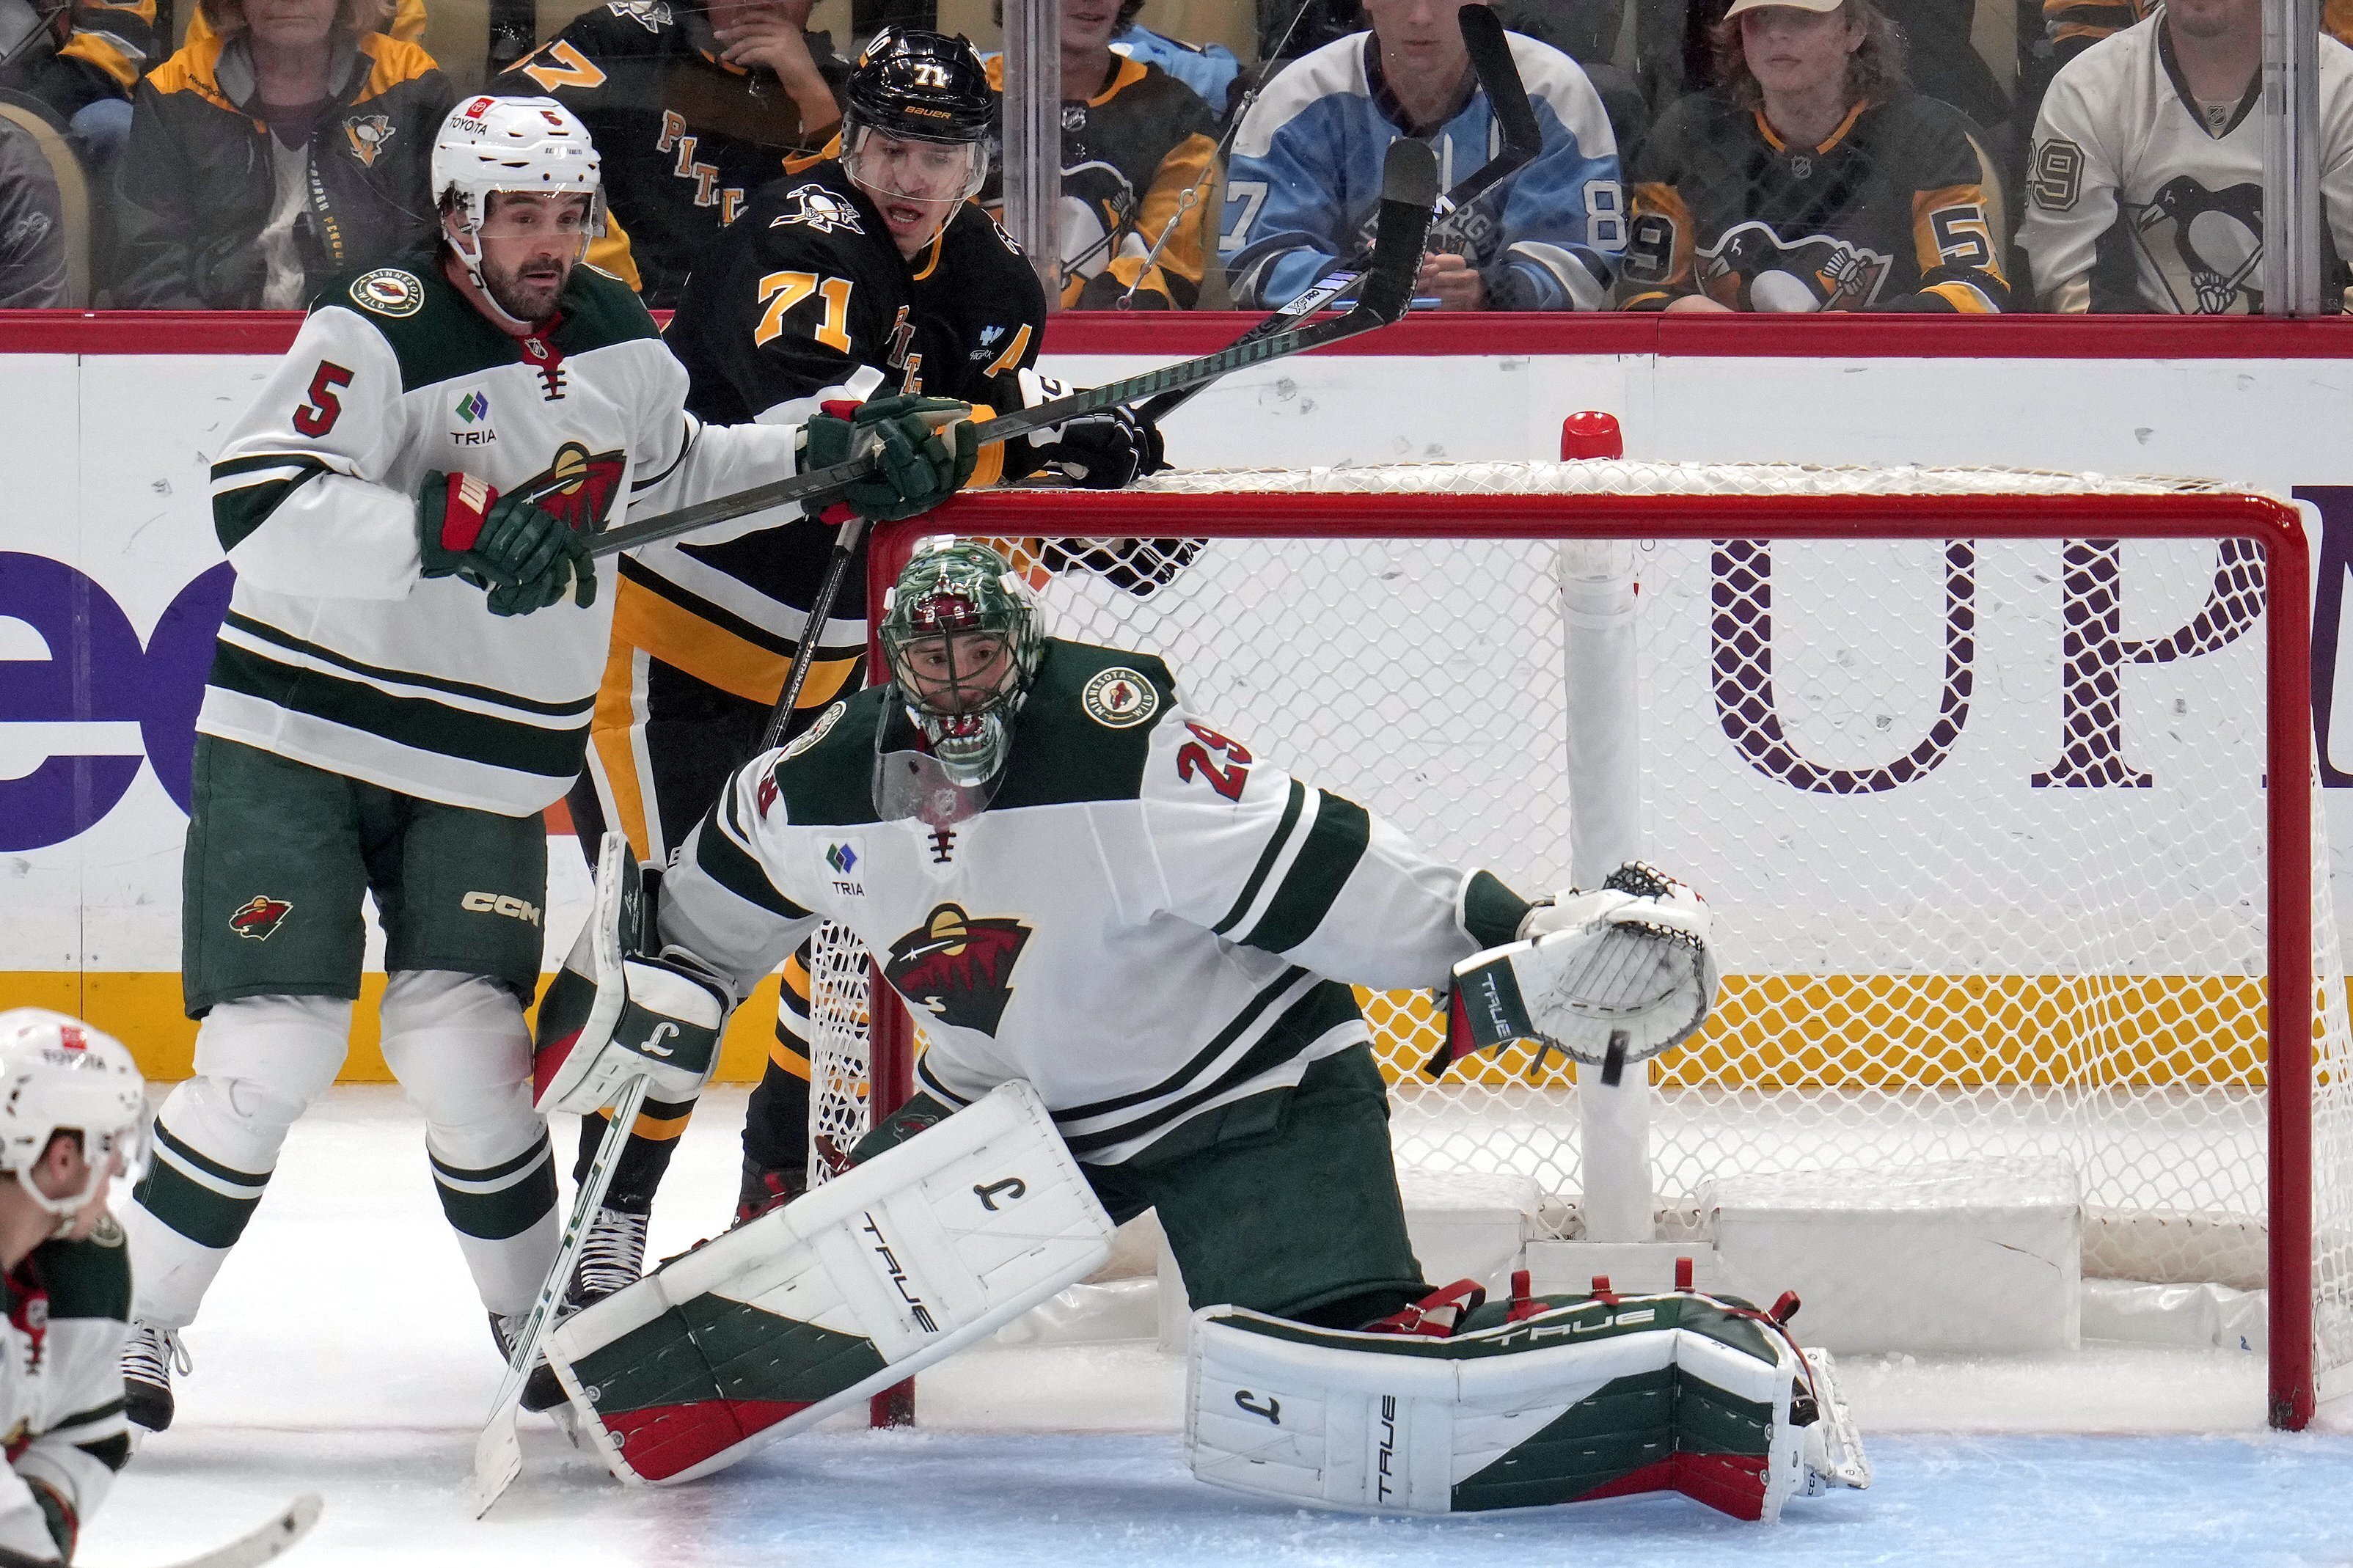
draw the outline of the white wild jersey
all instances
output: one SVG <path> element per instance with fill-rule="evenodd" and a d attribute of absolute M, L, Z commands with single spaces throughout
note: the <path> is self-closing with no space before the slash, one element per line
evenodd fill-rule
<path fill-rule="evenodd" d="M 1016 1078 L 1033 1085 L 1078 1158 L 1101 1164 L 1122 1162 L 1207 1112 L 1296 1085 L 1309 1065 L 1367 1037 L 1349 982 L 1381 989 L 1446 987 L 1454 963 L 1512 938 L 1528 905 L 1491 876 L 1435 862 L 1357 805 L 1303 783 L 1182 707 L 1165 665 L 1142 654 L 1051 640 L 1012 731 L 1009 757 L 988 810 L 945 828 L 880 817 L 873 785 L 879 725 L 895 752 L 914 737 L 891 688 L 871 689 L 829 709 L 795 744 L 744 767 L 661 882 L 660 937 L 723 973 L 739 1000 L 825 919 L 854 929 L 913 1011 L 929 1043 L 917 1068 L 921 1087 L 955 1105 Z"/>
<path fill-rule="evenodd" d="M 2045 309 L 2080 311 L 2097 309 L 2211 314 L 2260 311 L 2263 127 L 2259 79 L 2232 104 L 2203 105 L 2195 100 L 2174 58 L 2158 14 L 2090 47 L 2059 72 L 2043 100 L 2035 129 L 2020 242 L 2031 259 L 2035 295 Z M 2353 51 L 2325 35 L 2319 40 L 2319 184 L 2336 259 L 2353 257 Z M 2094 299 L 2094 257 L 2110 233 L 2129 249 L 2135 296 Z"/>
<path fill-rule="evenodd" d="M 711 427 L 683 411 L 688 378 L 627 286 L 585 265 L 575 268 L 551 324 L 522 341 L 499 331 L 422 256 L 332 286 L 313 307 L 294 343 L 224 446 L 212 468 L 216 525 L 237 578 L 199 716 L 198 730 L 418 797 L 520 816 L 560 799 L 579 770 L 611 626 L 616 573 L 602 561 L 596 605 L 583 610 L 569 597 L 528 616 L 493 616 L 481 591 L 456 578 L 421 578 L 417 493 L 428 471 L 467 471 L 503 492 L 559 480 L 537 504 L 590 532 L 794 473 L 797 426 Z M 723 525 L 702 537 L 725 538 L 798 515 L 782 508 Z"/>
<path fill-rule="evenodd" d="M 49 1240 L 37 1247 L 0 1284 L 0 1432 L 4 1434 L 7 1466 L 0 1475 L 0 1547 L 46 1560 L 57 1555 L 105 1500 L 130 1451 L 120 1364 L 130 1304 L 131 1282 L 123 1231 L 108 1214 L 87 1240 Z"/>

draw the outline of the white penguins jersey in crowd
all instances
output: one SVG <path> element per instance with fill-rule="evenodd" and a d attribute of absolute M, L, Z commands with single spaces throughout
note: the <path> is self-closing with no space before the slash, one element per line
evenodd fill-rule
<path fill-rule="evenodd" d="M 914 744 L 892 687 L 872 688 L 828 710 L 803 738 L 743 768 L 662 879 L 659 931 L 667 952 L 682 950 L 723 975 L 738 1000 L 824 919 L 852 927 L 917 1014 L 931 1045 L 917 1068 L 923 1089 L 956 1105 L 1014 1078 L 1030 1082 L 1081 1161 L 1116 1164 L 1206 1111 L 1297 1084 L 1309 1064 L 1367 1038 L 1349 982 L 1384 989 L 1446 986 L 1457 961 L 1512 938 L 1529 906 L 1491 875 L 1440 865 L 1356 804 L 1304 784 L 1182 709 L 1165 664 L 1137 653 L 1050 639 L 1010 736 L 1009 757 L 989 809 L 940 831 L 912 819 L 880 821 L 873 797 L 877 727 L 888 722 L 892 751 Z"/>
<path fill-rule="evenodd" d="M 683 411 L 689 380 L 633 291 L 587 265 L 575 267 L 551 324 L 520 341 L 498 329 L 445 279 L 434 257 L 420 254 L 330 286 L 212 466 L 215 525 L 237 576 L 196 725 L 200 731 L 423 798 L 519 816 L 560 799 L 581 767 L 596 690 L 607 659 L 616 574 L 604 563 L 595 605 L 583 610 L 569 597 L 528 616 L 493 616 L 480 590 L 454 577 L 421 578 L 417 491 L 427 471 L 470 472 L 502 493 L 568 478 L 537 504 L 590 532 L 794 473 L 797 426 L 711 427 Z M 724 524 L 704 538 L 728 537 L 798 515 L 785 508 Z"/>
<path fill-rule="evenodd" d="M 1425 139 L 1438 157 L 1441 190 L 1467 176 L 1495 154 L 1502 136 L 1484 93 L 1473 82 L 1440 124 L 1415 127 L 1381 74 L 1376 37 L 1368 31 L 1340 38 L 1299 58 L 1272 79 L 1240 124 L 1228 173 L 1219 249 L 1237 307 L 1268 310 L 1290 301 L 1370 239 L 1386 148 L 1401 135 Z M 1486 280 L 1490 310 L 1606 309 L 1628 234 L 1618 152 L 1599 96 L 1575 60 L 1536 39 L 1506 34 L 1542 133 L 1542 151 L 1519 173 L 1431 237 L 1431 249 L 1461 253 Z"/>
<path fill-rule="evenodd" d="M 2260 312 L 2263 134 L 2259 75 L 2235 104 L 2202 106 L 2192 96 L 2173 55 L 2161 12 L 2086 49 L 2057 73 L 2037 119 L 2020 242 L 2031 260 L 2035 295 L 2045 310 L 2111 310 L 2211 314 Z M 2353 257 L 2353 51 L 2325 35 L 2319 40 L 2319 179 L 2335 260 Z M 2132 297 L 2094 298 L 2094 257 L 2111 232 L 2129 248 L 2135 291 Z"/>

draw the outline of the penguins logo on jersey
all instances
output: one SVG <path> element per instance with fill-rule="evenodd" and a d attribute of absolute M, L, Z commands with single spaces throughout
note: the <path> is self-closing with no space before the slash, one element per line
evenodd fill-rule
<path fill-rule="evenodd" d="M 2262 259 L 2262 189 L 2249 182 L 2211 193 L 2186 174 L 2167 181 L 2147 204 L 2130 212 L 2131 232 L 2148 263 L 2163 279 L 2174 309 L 2183 313 L 2215 314 L 2261 311 L 2262 290 L 2251 285 Z"/>
<path fill-rule="evenodd" d="M 943 902 L 931 912 L 922 929 L 906 934 L 892 944 L 884 976 L 907 1000 L 928 1010 L 942 1022 L 993 1035 L 1010 999 L 1010 975 L 1032 931 L 1017 919 L 971 916 L 959 905 Z"/>
<path fill-rule="evenodd" d="M 864 233 L 854 206 L 820 184 L 811 183 L 796 187 L 786 195 L 786 209 L 771 220 L 770 227 L 804 224 L 818 232 L 828 234 L 839 231 L 860 235 Z"/>
<path fill-rule="evenodd" d="M 396 134 L 396 128 L 387 115 L 375 113 L 349 118 L 343 123 L 350 149 L 364 166 L 372 167 L 383 148 Z"/>
<path fill-rule="evenodd" d="M 519 488 L 527 490 L 555 481 L 547 493 L 536 496 L 533 503 L 578 530 L 598 526 L 607 518 L 626 467 L 626 455 L 618 450 L 593 455 L 578 441 L 567 441 L 561 447 L 550 466 Z"/>
<path fill-rule="evenodd" d="M 1891 258 L 1830 236 L 1815 235 L 1786 243 L 1765 223 L 1751 220 L 1728 228 L 1715 246 L 1698 252 L 1697 279 L 1709 295 L 1743 310 L 1799 312 L 1862 308 L 1873 301 L 1894 264 Z"/>

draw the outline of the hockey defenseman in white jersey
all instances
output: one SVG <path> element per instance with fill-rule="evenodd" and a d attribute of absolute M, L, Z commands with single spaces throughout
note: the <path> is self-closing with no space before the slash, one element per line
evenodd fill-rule
<path fill-rule="evenodd" d="M 986 544 L 931 540 L 901 574 L 880 625 L 891 682 L 832 706 L 801 739 L 743 769 L 660 883 L 657 945 L 591 928 L 567 964 L 607 998 L 601 1018 L 552 996 L 542 1011 L 543 1104 L 590 1108 L 635 1073 L 668 1096 L 661 1060 L 688 1029 L 700 1040 L 821 919 L 853 927 L 926 1032 L 918 1093 L 857 1147 L 853 1170 L 582 1311 L 554 1334 L 549 1358 L 615 1473 L 636 1482 L 703 1475 L 970 1342 L 1100 1263 L 1113 1223 L 1155 1207 L 1196 1307 L 1193 1459 L 1204 1479 L 1341 1506 L 1476 1510 L 1670 1487 L 1751 1518 L 1837 1466 L 1805 1461 L 1826 1379 L 1768 1316 L 1687 1291 L 1649 1300 L 1530 1298 L 1484 1308 L 1470 1281 L 1432 1292 L 1409 1245 L 1388 1143 L 1387 1094 L 1351 985 L 1458 991 L 1469 1043 L 1537 1032 L 1585 1055 L 1640 1061 L 1697 1028 L 1715 987 L 1704 907 L 1680 883 L 1630 866 L 1607 889 L 1533 906 L 1489 873 L 1439 864 L 1357 805 L 1308 784 L 1183 703 L 1167 667 L 1147 654 L 1044 638 L 1025 584 Z M 1428 1399 L 1396 1460 L 1366 1472 L 1341 1429 L 1388 1392 Z M 1675 1384 L 1714 1399 L 1622 1398 Z"/>
<path fill-rule="evenodd" d="M 2037 116 L 2020 242 L 2031 263 L 2035 297 L 2045 310 L 2260 314 L 2264 121 L 2261 101 L 2263 0 L 2169 0 L 2157 14 L 2094 45 L 2068 63 L 2052 80 Z M 2325 216 L 2322 277 L 2334 311 L 2353 255 L 2353 50 L 2324 34 L 2318 40 L 2318 185 Z"/>
<path fill-rule="evenodd" d="M 154 1163 L 126 1217 L 139 1295 L 123 1369 L 132 1420 L 153 1430 L 169 1425 L 177 1339 L 263 1195 L 289 1127 L 338 1074 L 361 979 L 364 897 L 372 898 L 385 941 L 381 1050 L 424 1118 L 433 1182 L 502 1348 L 555 1254 L 554 1180 L 544 1127 L 532 1107 L 525 1005 L 540 974 L 546 844 L 541 816 L 579 772 L 612 619 L 588 544 L 598 530 L 880 447 L 884 473 L 849 497 L 860 510 L 901 515 L 934 503 L 972 467 L 968 424 L 944 445 L 906 399 L 776 426 L 709 426 L 684 412 L 688 379 L 633 292 L 579 259 L 603 221 L 598 161 L 584 130 L 554 100 L 481 96 L 451 113 L 432 153 L 441 230 L 434 247 L 332 284 L 213 463 L 215 526 L 237 577 L 201 707 L 184 881 L 184 999 L 199 1029 L 194 1072 L 160 1110 Z M 797 514 L 769 512 L 728 526 L 742 532 Z"/>
<path fill-rule="evenodd" d="M 104 1500 L 130 1450 L 119 1364 L 132 1285 L 122 1235 L 107 1208 L 108 1183 L 137 1157 L 144 1107 L 142 1076 L 122 1044 L 66 1015 L 28 1007 L 0 1011 L 0 1432 L 5 1432 L 6 1466 L 0 1469 L 0 1550 L 10 1563 L 70 1561 L 79 1531 Z"/>

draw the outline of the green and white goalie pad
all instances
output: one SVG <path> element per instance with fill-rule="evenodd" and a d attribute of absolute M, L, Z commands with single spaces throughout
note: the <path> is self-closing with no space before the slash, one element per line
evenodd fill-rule
<path fill-rule="evenodd" d="M 1869 1485 L 1869 1470 L 1823 1352 L 1801 1352 L 1777 1323 L 1738 1302 L 1683 1290 L 1660 1296 L 1538 1298 L 1474 1313 L 1451 1338 L 1433 1339 L 1322 1330 L 1228 1307 L 1206 1308 L 1193 1318 L 1186 1437 L 1195 1476 L 1212 1484 L 1304 1504 L 1371 1511 L 1446 1513 L 1535 1506 L 1670 1489 L 1740 1519 L 1774 1521 L 1789 1495 Z"/>
<path fill-rule="evenodd" d="M 1109 1255 L 1113 1227 L 1031 1087 L 1018 1079 L 778 1209 L 709 1242 L 572 1317 L 548 1337 L 547 1356 L 592 1441 L 616 1476 L 628 1483 L 672 1484 L 709 1474 L 888 1387 L 976 1341 L 1099 1267 Z"/>

